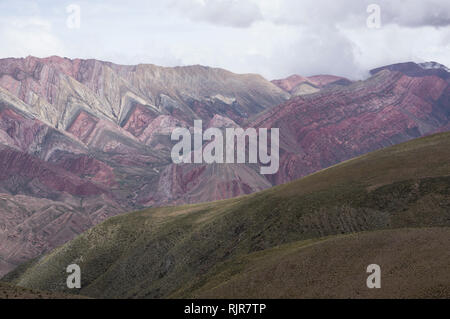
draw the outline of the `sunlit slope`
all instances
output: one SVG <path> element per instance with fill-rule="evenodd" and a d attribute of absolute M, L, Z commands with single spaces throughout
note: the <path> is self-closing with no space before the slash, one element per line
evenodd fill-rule
<path fill-rule="evenodd" d="M 278 186 L 256 194 L 218 202 L 194 205 L 151 209 L 111 218 L 43 257 L 20 267 L 4 279 L 22 286 L 44 290 L 69 292 L 65 287 L 67 274 L 65 270 L 69 264 L 78 263 L 82 271 L 82 288 L 80 294 L 95 297 L 144 297 L 159 298 L 172 296 L 185 290 L 195 284 L 223 263 L 255 252 L 298 241 L 348 233 L 394 228 L 450 226 L 450 133 L 445 133 L 416 140 L 362 156 L 285 185 Z"/>

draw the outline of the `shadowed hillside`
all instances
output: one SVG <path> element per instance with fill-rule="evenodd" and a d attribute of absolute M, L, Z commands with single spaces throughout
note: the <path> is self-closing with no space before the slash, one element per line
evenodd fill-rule
<path fill-rule="evenodd" d="M 61 293 L 57 293 L 47 292 L 29 289 L 21 287 L 10 285 L 12 284 L 4 283 L 0 282 L 0 299 L 74 299 L 86 298 L 82 296 L 70 295 Z"/>

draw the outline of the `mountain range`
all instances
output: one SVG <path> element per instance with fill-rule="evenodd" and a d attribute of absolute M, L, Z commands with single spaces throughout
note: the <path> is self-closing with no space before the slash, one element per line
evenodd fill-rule
<path fill-rule="evenodd" d="M 198 66 L 168 68 L 145 64 L 126 66 L 95 60 L 69 59 L 54 56 L 47 58 L 0 59 L 0 276 L 24 262 L 50 251 L 110 217 L 138 209 L 214 201 L 249 194 L 292 181 L 362 154 L 427 135 L 450 130 L 450 81 L 448 68 L 436 63 L 415 64 L 411 62 L 385 66 L 371 71 L 371 77 L 362 81 L 352 81 L 335 75 L 321 75 L 306 77 L 295 75 L 285 79 L 269 81 L 256 74 L 239 75 L 222 69 Z M 256 165 L 236 164 L 173 164 L 170 157 L 172 130 L 177 127 L 192 128 L 194 119 L 202 119 L 206 127 L 280 128 L 280 169 L 275 175 L 260 175 Z"/>
<path fill-rule="evenodd" d="M 450 133 L 441 133 L 404 143 L 367 154 L 320 171 L 303 178 L 256 193 L 222 201 L 173 207 L 153 208 L 113 217 L 85 232 L 73 240 L 45 255 L 21 265 L 1 280 L 29 289 L 49 291 L 56 294 L 72 293 L 99 298 L 449 298 L 450 228 Z M 66 267 L 74 263 L 81 267 L 81 289 L 71 290 L 66 287 Z M 381 267 L 381 289 L 368 289 L 366 285 L 366 267 L 374 263 Z"/>

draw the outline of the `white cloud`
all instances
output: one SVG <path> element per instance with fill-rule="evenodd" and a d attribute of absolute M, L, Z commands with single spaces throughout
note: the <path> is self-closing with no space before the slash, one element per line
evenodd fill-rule
<path fill-rule="evenodd" d="M 36 17 L 9 17 L 7 18 L 2 18 L 0 25 L 0 39 L 2 40 L 2 44 L 0 47 L 0 56 L 5 57 L 21 57 L 29 55 L 41 56 L 58 55 L 64 55 L 64 45 L 52 32 L 52 27 L 49 21 Z"/>
<path fill-rule="evenodd" d="M 356 30 L 349 29 L 342 31 L 355 45 L 359 50 L 353 53 L 358 64 L 363 66 L 367 69 L 375 68 L 379 66 L 389 64 L 407 61 L 414 61 L 418 62 L 433 61 L 439 62 L 446 65 L 450 65 L 450 27 L 441 28 L 438 33 L 434 27 L 427 26 L 411 28 L 407 28 L 396 25 L 388 25 L 379 30 L 366 30 L 363 32 Z"/>
<path fill-rule="evenodd" d="M 238 0 L 186 0 L 150 1 L 138 0 L 98 2 L 83 0 L 76 1 L 81 7 L 81 29 L 68 30 L 65 24 L 67 16 L 65 7 L 73 1 L 62 1 L 58 6 L 46 0 L 29 4 L 21 0 L 17 2 L 0 3 L 0 35 L 2 42 L 0 57 L 35 55 L 41 56 L 58 54 L 73 57 L 105 59 L 124 64 L 152 63 L 170 66 L 192 64 L 201 64 L 225 68 L 240 73 L 259 73 L 269 79 L 283 77 L 295 73 L 306 75 L 322 73 L 332 73 L 358 79 L 365 75 L 369 69 L 391 63 L 410 60 L 421 61 L 433 60 L 450 66 L 450 0 L 413 0 L 403 1 L 381 0 Z M 381 29 L 367 29 L 366 21 L 368 14 L 365 9 L 369 3 L 378 3 L 381 8 Z"/>
<path fill-rule="evenodd" d="M 450 26 L 450 1 L 440 0 L 429 0 L 425 1 L 421 0 L 409 0 L 408 2 L 398 1 L 391 1 L 383 0 L 381 3 L 383 8 L 386 22 L 402 26 L 413 27 L 434 26 L 439 27 Z"/>
<path fill-rule="evenodd" d="M 182 14 L 187 15 L 192 21 L 204 21 L 213 24 L 241 28 L 250 27 L 254 22 L 262 19 L 262 15 L 257 3 L 246 0 L 197 0 L 175 0 L 169 1 L 169 8 L 173 8 L 179 10 Z"/>
<path fill-rule="evenodd" d="M 400 1 L 392 0 L 341 0 L 337 1 L 321 0 L 253 0 L 262 10 L 264 14 L 264 18 L 280 24 L 311 25 L 328 25 L 328 26 L 340 24 L 351 25 L 359 24 L 366 19 L 366 9 L 369 4 L 376 4 L 380 6 L 384 24 L 395 24 L 401 26 L 413 27 L 430 26 L 446 26 L 450 25 L 450 2 L 447 0 L 427 0 L 429 1 L 417 0 Z"/>

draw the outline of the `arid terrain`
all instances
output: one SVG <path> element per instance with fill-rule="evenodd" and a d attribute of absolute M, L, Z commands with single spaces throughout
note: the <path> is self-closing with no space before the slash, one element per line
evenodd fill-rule
<path fill-rule="evenodd" d="M 440 133 L 376 151 L 336 165 L 292 182 L 249 195 L 221 201 L 172 207 L 153 208 L 113 217 L 90 229 L 66 244 L 43 256 L 22 265 L 1 280 L 27 288 L 62 293 L 75 293 L 66 287 L 66 266 L 76 262 L 82 270 L 82 288 L 76 293 L 95 298 L 151 298 L 198 297 L 231 298 L 241 297 L 268 298 L 449 298 L 448 282 L 450 209 L 450 133 Z M 367 276 L 366 267 L 371 263 L 379 264 L 382 270 L 382 289 L 370 291 L 365 286 Z"/>
<path fill-rule="evenodd" d="M 5 283 L 0 282 L 0 299 L 83 299 L 87 298 L 77 295 L 71 295 L 60 293 L 54 293 L 23 288 Z"/>
<path fill-rule="evenodd" d="M 222 69 L 199 66 L 169 68 L 146 64 L 128 66 L 95 60 L 70 59 L 58 57 L 39 58 L 31 57 L 0 59 L 0 276 L 5 274 L 20 264 L 50 251 L 110 217 L 144 208 L 200 203 L 255 193 L 302 177 L 363 154 L 423 136 L 450 129 L 450 84 L 448 68 L 438 64 L 401 63 L 375 69 L 367 80 L 353 81 L 334 75 L 301 76 L 294 75 L 285 79 L 269 81 L 257 74 L 236 74 Z M 231 127 L 280 128 L 280 169 L 275 175 L 260 175 L 257 165 L 235 164 L 173 164 L 170 155 L 172 144 L 169 136 L 175 127 L 192 128 L 194 119 L 202 119 L 205 127 Z"/>

